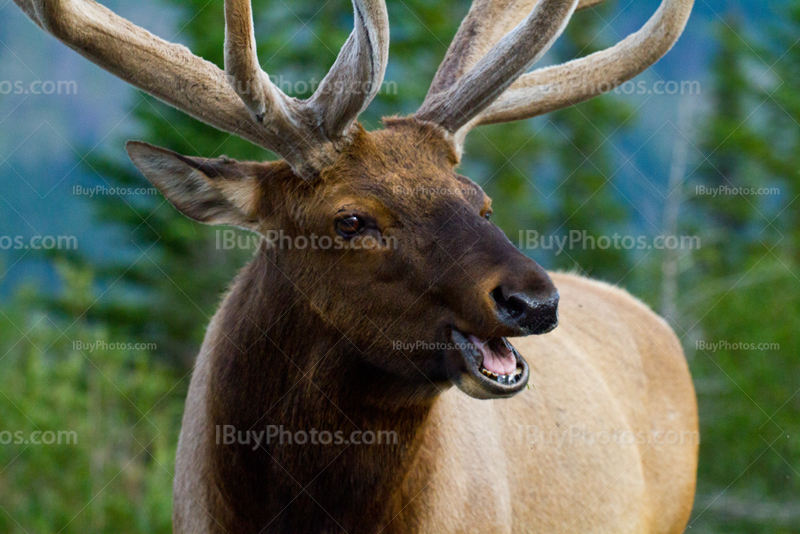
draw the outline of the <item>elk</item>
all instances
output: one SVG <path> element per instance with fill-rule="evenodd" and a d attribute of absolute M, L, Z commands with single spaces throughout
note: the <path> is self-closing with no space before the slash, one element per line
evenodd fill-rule
<path fill-rule="evenodd" d="M 90 0 L 13 0 L 41 28 L 111 73 L 198 119 L 281 155 L 280 161 L 254 162 L 189 157 L 139 142 L 126 145 L 132 161 L 180 212 L 199 222 L 242 227 L 265 236 L 276 230 L 292 239 L 317 235 L 338 246 L 289 247 L 265 238 L 253 259 L 239 274 L 209 326 L 192 377 L 177 454 L 174 488 L 174 530 L 178 533 L 400 533 L 513 532 L 676 533 L 684 530 L 692 507 L 697 459 L 697 411 L 693 386 L 678 339 L 664 321 L 621 289 L 572 275 L 549 273 L 519 251 L 489 219 L 492 203 L 479 186 L 456 172 L 466 134 L 477 125 L 520 120 L 583 102 L 638 75 L 666 53 L 682 33 L 694 1 L 665 0 L 641 29 L 613 47 L 564 64 L 528 71 L 560 35 L 574 12 L 601 0 L 475 0 L 452 43 L 419 110 L 411 116 L 385 118 L 383 130 L 366 131 L 356 120 L 381 87 L 388 59 L 389 29 L 385 0 L 354 0 L 355 28 L 314 95 L 302 102 L 281 92 L 259 66 L 250 0 L 225 0 L 225 70 L 160 39 Z M 337 431 L 356 438 L 328 440 Z M 357 436 L 388 436 L 380 443 Z"/>

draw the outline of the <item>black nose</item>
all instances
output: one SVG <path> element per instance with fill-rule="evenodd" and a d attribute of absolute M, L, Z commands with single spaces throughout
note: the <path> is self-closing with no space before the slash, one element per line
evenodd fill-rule
<path fill-rule="evenodd" d="M 504 286 L 497 286 L 491 294 L 497 306 L 498 313 L 505 322 L 509 322 L 518 327 L 527 335 L 543 334 L 552 331 L 558 324 L 558 310 L 559 294 L 554 288 L 550 291 L 529 291 L 508 289 Z"/>

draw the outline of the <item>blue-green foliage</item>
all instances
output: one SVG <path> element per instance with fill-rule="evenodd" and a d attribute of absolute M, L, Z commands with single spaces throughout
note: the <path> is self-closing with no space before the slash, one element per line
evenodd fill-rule
<path fill-rule="evenodd" d="M 0 532 L 170 532 L 173 459 L 190 369 L 205 328 L 231 278 L 253 251 L 216 249 L 217 230 L 189 221 L 158 196 L 126 198 L 107 196 L 90 201 L 99 224 L 114 226 L 131 239 L 104 263 L 90 265 L 82 256 L 56 258 L 64 288 L 55 299 L 27 289 L 3 307 L 0 321 L 0 432 L 68 431 L 76 434 L 78 443 L 56 445 L 0 444 Z M 679 233 L 701 237 L 702 247 L 681 256 L 674 328 L 683 341 L 697 385 L 702 429 L 699 493 L 692 531 L 715 533 L 797 533 L 800 480 L 800 243 L 798 155 L 800 151 L 800 46 L 793 46 L 800 23 L 800 9 L 794 8 L 780 27 L 746 42 L 733 20 L 719 26 L 720 49 L 714 61 L 712 106 L 692 140 L 708 159 L 690 176 L 687 187 L 778 187 L 780 195 L 697 197 L 681 206 Z M 615 175 L 615 152 L 604 136 L 635 121 L 623 98 L 612 95 L 532 121 L 482 128 L 470 135 L 462 171 L 483 185 L 494 201 L 494 219 L 515 242 L 521 230 L 564 236 L 574 229 L 598 236 L 629 228 L 638 213 L 606 179 Z M 351 4 L 345 0 L 327 3 L 255 1 L 260 59 L 279 84 L 318 79 L 327 71 L 352 27 Z M 388 2 L 392 26 L 392 56 L 385 89 L 361 120 L 368 129 L 378 128 L 381 115 L 415 111 L 469 2 Z M 140 95 L 135 99 L 131 116 L 143 139 L 189 155 L 265 159 L 273 155 Z M 559 255 L 547 250 L 527 251 L 549 268 L 572 269 L 631 287 L 656 308 L 660 305 L 661 253 L 640 262 L 630 251 L 575 248 Z M 222 65 L 222 0 L 165 0 L 182 13 L 180 40 L 209 60 Z M 553 54 L 564 61 L 609 44 L 593 40 L 603 21 L 592 12 L 579 14 Z M 126 159 L 120 149 L 92 156 L 89 162 L 112 186 L 141 187 L 147 183 Z M 766 350 L 738 350 L 740 343 L 771 344 Z M 106 347 L 89 351 L 82 344 L 99 342 Z M 699 342 L 722 343 L 716 351 Z"/>
<path fill-rule="evenodd" d="M 714 63 L 713 113 L 701 129 L 700 150 L 708 155 L 691 186 L 776 189 L 758 194 L 724 194 L 716 197 L 696 196 L 687 210 L 687 227 L 702 236 L 704 247 L 694 255 L 694 263 L 683 276 L 682 327 L 698 392 L 702 426 L 702 440 L 697 503 L 693 528 L 716 533 L 798 533 L 800 522 L 800 346 L 800 256 L 798 252 L 800 229 L 796 200 L 800 194 L 799 156 L 800 150 L 800 93 L 800 51 L 793 47 L 800 22 L 800 10 L 794 8 L 787 19 L 788 31 L 770 27 L 770 46 L 757 46 L 758 40 L 746 41 L 747 32 L 734 19 L 718 26 L 720 48 Z M 710 343 L 719 343 L 719 349 L 708 348 Z"/>

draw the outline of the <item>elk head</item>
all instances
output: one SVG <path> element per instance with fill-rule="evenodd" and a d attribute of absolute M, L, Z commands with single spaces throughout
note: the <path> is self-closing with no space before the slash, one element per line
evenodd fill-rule
<path fill-rule="evenodd" d="M 210 224 L 236 225 L 262 234 L 272 242 L 270 258 L 303 297 L 358 348 L 370 364 L 408 380 L 454 383 L 471 396 L 485 398 L 507 397 L 521 390 L 528 381 L 528 365 L 505 338 L 550 332 L 557 324 L 558 293 L 544 269 L 517 251 L 501 231 L 488 220 L 492 204 L 478 185 L 456 173 L 465 135 L 476 125 L 524 119 L 589 99 L 634 77 L 666 53 L 680 34 L 691 10 L 693 0 L 666 0 L 642 29 L 610 49 L 565 64 L 524 73 L 551 47 L 576 9 L 594 5 L 600 0 L 476 0 L 458 32 L 419 111 L 410 117 L 386 119 L 386 129 L 366 133 L 355 120 L 380 89 L 388 58 L 389 34 L 385 0 L 354 0 L 355 28 L 328 75 L 311 98 L 301 102 L 282 93 L 262 70 L 257 59 L 250 0 L 225 0 L 225 72 L 181 47 L 161 40 L 90 0 L 14 0 L 37 24 L 99 65 L 166 102 L 222 130 L 236 134 L 283 156 L 281 162 L 253 163 L 187 157 L 142 143 L 128 143 L 131 160 L 177 209 L 193 219 Z"/>

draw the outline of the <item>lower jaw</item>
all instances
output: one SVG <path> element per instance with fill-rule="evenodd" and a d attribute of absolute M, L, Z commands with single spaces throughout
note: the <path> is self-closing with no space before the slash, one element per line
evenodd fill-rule
<path fill-rule="evenodd" d="M 487 370 L 482 365 L 480 368 L 480 372 L 486 377 L 496 381 L 500 384 L 513 385 L 522 377 L 524 370 L 522 366 L 518 365 L 514 372 L 506 375 L 499 375 Z"/>
<path fill-rule="evenodd" d="M 475 398 L 482 399 L 495 399 L 512 397 L 524 389 L 528 383 L 530 370 L 528 364 L 516 350 L 512 348 L 517 363 L 515 371 L 506 375 L 498 375 L 484 368 L 480 354 L 469 341 L 466 336 L 457 330 L 453 330 L 451 336 L 456 348 L 450 355 L 453 363 L 451 378 L 455 385 L 465 393 Z"/>

